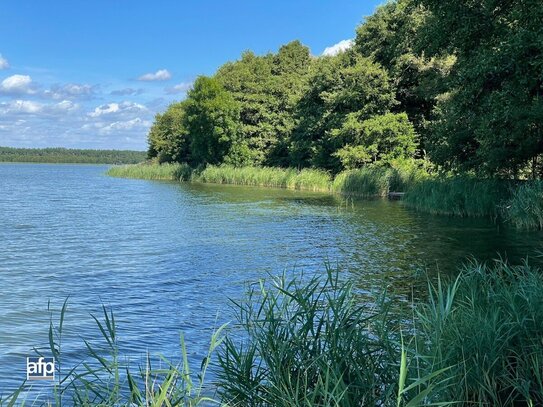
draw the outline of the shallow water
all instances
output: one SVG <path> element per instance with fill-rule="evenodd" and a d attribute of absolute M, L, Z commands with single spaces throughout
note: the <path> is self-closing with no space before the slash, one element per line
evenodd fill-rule
<path fill-rule="evenodd" d="M 191 359 L 197 361 L 206 350 L 211 328 L 231 319 L 228 298 L 241 298 L 245 284 L 285 270 L 291 273 L 323 272 L 325 261 L 342 266 L 343 274 L 370 295 L 379 293 L 386 287 L 397 294 L 408 293 L 424 273 L 419 271 L 454 273 L 458 264 L 472 254 L 481 259 L 493 259 L 499 254 L 514 261 L 536 254 L 543 244 L 543 233 L 523 232 L 497 226 L 489 221 L 431 216 L 408 210 L 401 203 L 380 200 L 350 203 L 325 195 L 283 190 L 233 186 L 197 185 L 111 178 L 104 175 L 107 166 L 24 164 L 0 164 L 0 394 L 4 394 L 24 380 L 26 356 L 33 356 L 33 347 L 47 347 L 50 314 L 47 310 L 48 300 L 56 313 L 65 299 L 70 297 L 63 341 L 64 367 L 69 368 L 84 356 L 83 338 L 98 341 L 99 335 L 90 314 L 99 314 L 102 303 L 114 309 L 121 347 L 133 360 L 139 360 L 146 351 L 175 358 L 179 356 L 179 334 L 184 331 Z"/>

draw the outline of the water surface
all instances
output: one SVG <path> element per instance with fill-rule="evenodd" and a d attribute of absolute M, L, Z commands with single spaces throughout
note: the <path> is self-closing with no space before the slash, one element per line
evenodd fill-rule
<path fill-rule="evenodd" d="M 287 270 L 292 273 L 323 271 L 325 262 L 342 266 L 344 275 L 368 293 L 379 293 L 385 287 L 400 294 L 409 292 L 425 268 L 430 273 L 454 273 L 458 264 L 471 254 L 483 260 L 494 258 L 499 254 L 515 261 L 535 253 L 543 244 L 543 233 L 522 232 L 500 227 L 486 220 L 463 219 L 425 215 L 406 209 L 401 203 L 379 200 L 348 204 L 328 195 L 273 189 L 210 185 L 197 185 L 110 178 L 104 175 L 107 166 L 26 164 L 0 164 L 0 389 L 5 393 L 25 378 L 25 357 L 32 354 L 32 348 L 46 346 L 50 315 L 47 303 L 57 312 L 65 298 L 70 297 L 63 343 L 64 365 L 69 367 L 84 354 L 83 338 L 97 341 L 99 334 L 89 314 L 99 314 L 101 304 L 113 307 L 116 316 L 121 346 L 126 353 L 136 360 L 147 351 L 177 358 L 180 332 L 184 332 L 192 359 L 197 360 L 206 349 L 211 328 L 232 318 L 227 298 L 241 298 L 246 283 Z"/>

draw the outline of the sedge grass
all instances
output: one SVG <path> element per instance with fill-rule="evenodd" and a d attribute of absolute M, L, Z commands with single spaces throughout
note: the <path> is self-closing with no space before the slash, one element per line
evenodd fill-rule
<path fill-rule="evenodd" d="M 185 180 L 189 178 L 191 173 L 190 167 L 186 164 L 150 164 L 144 163 L 142 164 L 138 164 L 117 166 L 113 166 L 108 169 L 107 175 L 114 177 L 127 178 L 154 180 L 169 180 L 174 181 Z"/>
<path fill-rule="evenodd" d="M 408 206 L 427 213 L 465 217 L 490 217 L 496 219 L 500 214 L 500 205 L 510 194 L 510 184 L 506 181 L 490 179 L 478 179 L 467 177 L 439 177 L 437 178 L 430 178 L 417 183 L 407 190 L 403 201 Z"/>
<path fill-rule="evenodd" d="M 519 229 L 543 229 L 543 180 L 526 182 L 518 186 L 512 193 L 510 200 L 507 201 L 503 207 L 504 217 Z"/>
<path fill-rule="evenodd" d="M 313 169 L 304 169 L 300 171 L 291 168 L 287 169 L 267 167 L 238 167 L 223 165 L 221 166 L 208 166 L 199 174 L 193 178 L 193 181 L 222 184 L 232 184 L 239 185 L 282 188 L 320 192 L 327 192 L 330 190 L 331 176 L 325 171 Z"/>
<path fill-rule="evenodd" d="M 152 368 L 150 360 L 137 371 L 129 367 L 119 353 L 116 323 L 112 312 L 104 307 L 103 315 L 94 317 L 103 344 L 84 342 L 88 358 L 66 372 L 62 349 L 62 335 L 67 305 L 65 301 L 58 320 L 51 319 L 49 334 L 50 350 L 58 362 L 58 382 L 54 388 L 55 396 L 49 405 L 59 406 L 68 403 L 90 406 L 192 406 L 213 402 L 231 406 L 378 406 L 412 407 L 422 405 L 441 405 L 514 407 L 543 405 L 543 277 L 541 271 L 525 263 L 515 266 L 498 261 L 489 265 L 472 262 L 465 265 L 455 280 L 430 282 L 428 300 L 412 304 L 412 318 L 389 314 L 388 299 L 372 304 L 361 301 L 351 283 L 341 280 L 339 270 L 328 269 L 324 275 L 288 277 L 283 276 L 250 286 L 246 298 L 234 304 L 238 322 L 225 331 L 223 326 L 212 336 L 209 351 L 198 371 L 189 370 L 185 345 L 181 339 L 182 360 L 177 364 L 164 360 L 164 368 Z M 206 372 L 216 351 L 219 359 L 213 366 L 218 377 L 218 401 L 205 396 Z M 10 406 L 24 404 L 24 385 L 11 396 L 0 400 Z"/>

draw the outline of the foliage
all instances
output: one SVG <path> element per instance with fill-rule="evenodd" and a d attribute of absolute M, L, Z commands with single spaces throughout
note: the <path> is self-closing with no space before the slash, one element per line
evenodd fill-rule
<path fill-rule="evenodd" d="M 298 41 L 294 41 L 281 47 L 277 54 L 269 54 L 262 56 L 257 56 L 250 52 L 245 52 L 240 60 L 222 65 L 215 76 L 232 95 L 240 107 L 240 137 L 247 145 L 250 151 L 251 163 L 258 165 L 286 165 L 286 148 L 296 121 L 293 114 L 296 105 L 302 94 L 311 61 L 309 50 Z"/>
<path fill-rule="evenodd" d="M 0 147 L 0 162 L 21 162 L 44 163 L 74 163 L 97 164 L 133 164 L 141 162 L 145 160 L 145 152 L 140 151 L 120 150 L 103 150 L 81 149 L 51 148 L 35 149 Z"/>
<path fill-rule="evenodd" d="M 381 6 L 358 27 L 355 42 L 355 50 L 366 57 L 371 57 L 385 68 L 394 85 L 395 93 L 398 103 L 393 110 L 397 112 L 405 112 L 415 127 L 416 131 L 421 137 L 419 147 L 420 152 L 425 148 L 428 135 L 428 123 L 432 117 L 432 112 L 440 95 L 448 90 L 448 77 L 455 62 L 455 56 L 446 53 L 430 57 L 426 56 L 423 52 L 417 53 L 415 48 L 421 29 L 429 15 L 429 11 L 416 0 L 398 0 L 388 2 Z"/>
<path fill-rule="evenodd" d="M 386 72 L 377 64 L 367 58 L 359 57 L 352 53 L 346 52 L 333 57 L 322 57 L 313 64 L 309 81 L 309 86 L 299 103 L 297 113 L 299 120 L 298 127 L 293 131 L 291 150 L 291 163 L 296 166 L 313 166 L 337 172 L 342 169 L 340 159 L 333 154 L 346 145 L 336 134 L 349 117 L 353 121 L 365 121 L 373 116 L 387 113 L 394 104 L 394 96 Z"/>
<path fill-rule="evenodd" d="M 515 177 L 523 168 L 530 166 L 533 170 L 533 176 L 541 176 L 541 156 L 543 149 L 542 117 L 543 113 L 543 82 L 541 78 L 543 70 L 543 32 L 539 23 L 543 18 L 543 7 L 540 1 L 534 0 L 491 1 L 483 0 L 462 0 L 451 2 L 435 0 L 420 0 L 430 13 L 419 40 L 420 48 L 437 55 L 453 51 L 457 59 L 451 78 L 451 88 L 446 97 L 442 98 L 432 130 L 431 147 L 432 159 L 440 164 L 457 171 L 473 170 L 483 174 Z"/>
<path fill-rule="evenodd" d="M 386 164 L 395 159 L 406 159 L 414 157 L 416 149 L 416 138 L 414 130 L 405 113 L 399 114 L 388 113 L 384 115 L 375 116 L 360 122 L 355 114 L 349 114 L 341 128 L 332 132 L 335 138 L 340 139 L 345 146 L 333 154 L 339 158 L 344 168 L 351 169 L 363 166 L 370 163 Z"/>
<path fill-rule="evenodd" d="M 511 197 L 503 206 L 504 217 L 518 228 L 527 229 L 543 229 L 543 182 L 539 180 L 523 183 L 513 190 Z"/>
<path fill-rule="evenodd" d="M 222 163 L 226 158 L 236 162 L 244 162 L 243 149 L 232 149 L 232 146 L 241 141 L 238 138 L 238 126 L 239 107 L 233 98 L 216 79 L 202 76 L 195 81 L 193 88 L 188 93 L 188 99 L 184 102 L 185 108 L 184 125 L 190 136 L 191 163 L 194 165 Z"/>
<path fill-rule="evenodd" d="M 429 178 L 417 183 L 407 191 L 404 200 L 405 204 L 418 210 L 436 214 L 476 217 L 491 217 L 495 219 L 500 215 L 500 208 L 503 202 L 508 199 L 511 189 L 510 182 L 494 179 L 479 179 L 463 176 L 465 177 L 439 177 Z"/>
<path fill-rule="evenodd" d="M 417 333 L 416 349 L 422 372 L 447 368 L 448 386 L 432 397 L 433 401 L 457 400 L 465 405 L 520 406 L 534 406 L 543 404 L 543 327 L 540 322 L 543 317 L 543 280 L 540 270 L 527 265 L 511 266 L 502 261 L 498 261 L 491 265 L 471 263 L 464 266 L 457 280 L 445 285 L 439 283 L 431 287 L 429 301 L 416 306 L 415 328 Z"/>
<path fill-rule="evenodd" d="M 186 162 L 190 161 L 189 148 L 189 134 L 184 124 L 185 106 L 185 102 L 178 102 L 170 105 L 164 113 L 156 115 L 154 123 L 149 131 L 148 140 L 149 145 L 148 154 L 148 158 L 153 158 L 157 157 L 159 163 L 166 162 Z"/>

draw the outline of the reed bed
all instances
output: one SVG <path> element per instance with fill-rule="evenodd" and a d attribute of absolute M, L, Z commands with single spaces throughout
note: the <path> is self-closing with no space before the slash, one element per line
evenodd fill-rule
<path fill-rule="evenodd" d="M 518 228 L 523 229 L 543 229 L 543 180 L 525 182 L 512 191 L 511 198 L 503 206 L 504 217 L 510 222 Z"/>
<path fill-rule="evenodd" d="M 500 205 L 510 196 L 511 184 L 507 181 L 492 179 L 478 179 L 467 177 L 437 177 L 427 179 L 414 184 L 407 190 L 403 201 L 408 206 L 427 213 L 465 217 L 490 217 L 496 219 L 500 214 Z"/>
<path fill-rule="evenodd" d="M 187 361 L 187 349 L 181 340 L 182 360 L 176 363 L 163 359 L 163 368 L 153 368 L 148 358 L 145 366 L 129 366 L 119 352 L 117 327 L 113 313 L 105 308 L 102 316 L 93 317 L 102 336 L 102 343 L 83 341 L 87 354 L 84 363 L 64 367 L 53 390 L 54 396 L 49 405 L 56 406 L 72 403 L 76 405 L 163 406 L 192 406 L 212 403 L 231 406 L 380 406 L 411 407 L 425 405 L 491 406 L 506 407 L 543 405 L 543 271 L 525 263 L 514 266 L 499 260 L 490 264 L 468 263 L 462 267 L 456 279 L 429 281 L 429 298 L 393 314 L 389 312 L 392 298 L 384 295 L 380 301 L 369 303 L 362 300 L 352 283 L 342 280 L 341 270 L 327 268 L 325 273 L 312 276 L 279 277 L 248 286 L 246 299 L 233 303 L 237 321 L 229 327 L 222 326 L 211 337 L 209 350 L 199 369 L 191 370 Z M 65 302 L 58 319 L 51 319 L 48 352 L 56 357 L 59 367 L 64 360 L 61 346 L 64 317 L 68 309 Z M 24 399 L 26 383 L 18 391 L 0 400 L 8 405 L 35 405 L 37 401 Z M 213 369 L 219 381 L 206 382 L 206 371 Z M 214 395 L 205 389 L 218 389 Z"/>
<path fill-rule="evenodd" d="M 223 165 L 221 166 L 208 166 L 200 173 L 193 178 L 193 181 L 222 184 L 231 184 L 251 186 L 271 187 L 313 191 L 318 192 L 329 192 L 331 181 L 331 176 L 326 171 L 311 169 L 305 169 L 301 170 L 265 167 L 236 167 Z"/>
<path fill-rule="evenodd" d="M 154 164 L 140 163 L 142 164 L 115 166 L 110 167 L 106 174 L 113 177 L 128 178 L 155 180 L 166 180 L 177 181 L 186 179 L 190 177 L 191 171 L 190 167 L 186 164 Z"/>
<path fill-rule="evenodd" d="M 531 181 L 517 182 L 495 179 L 478 179 L 471 177 L 441 177 L 431 176 L 422 168 L 412 165 L 400 166 L 391 168 L 381 167 L 373 167 L 344 171 L 332 178 L 330 174 L 322 170 L 262 167 L 208 166 L 204 169 L 193 169 L 186 164 L 145 164 L 114 166 L 107 171 L 108 175 L 117 177 L 196 182 L 280 188 L 339 194 L 350 197 L 366 198 L 385 197 L 391 192 L 406 192 L 402 202 L 407 206 L 426 213 L 466 217 L 489 217 L 495 220 L 502 219 L 518 228 L 527 229 L 543 229 L 543 181 Z"/>

